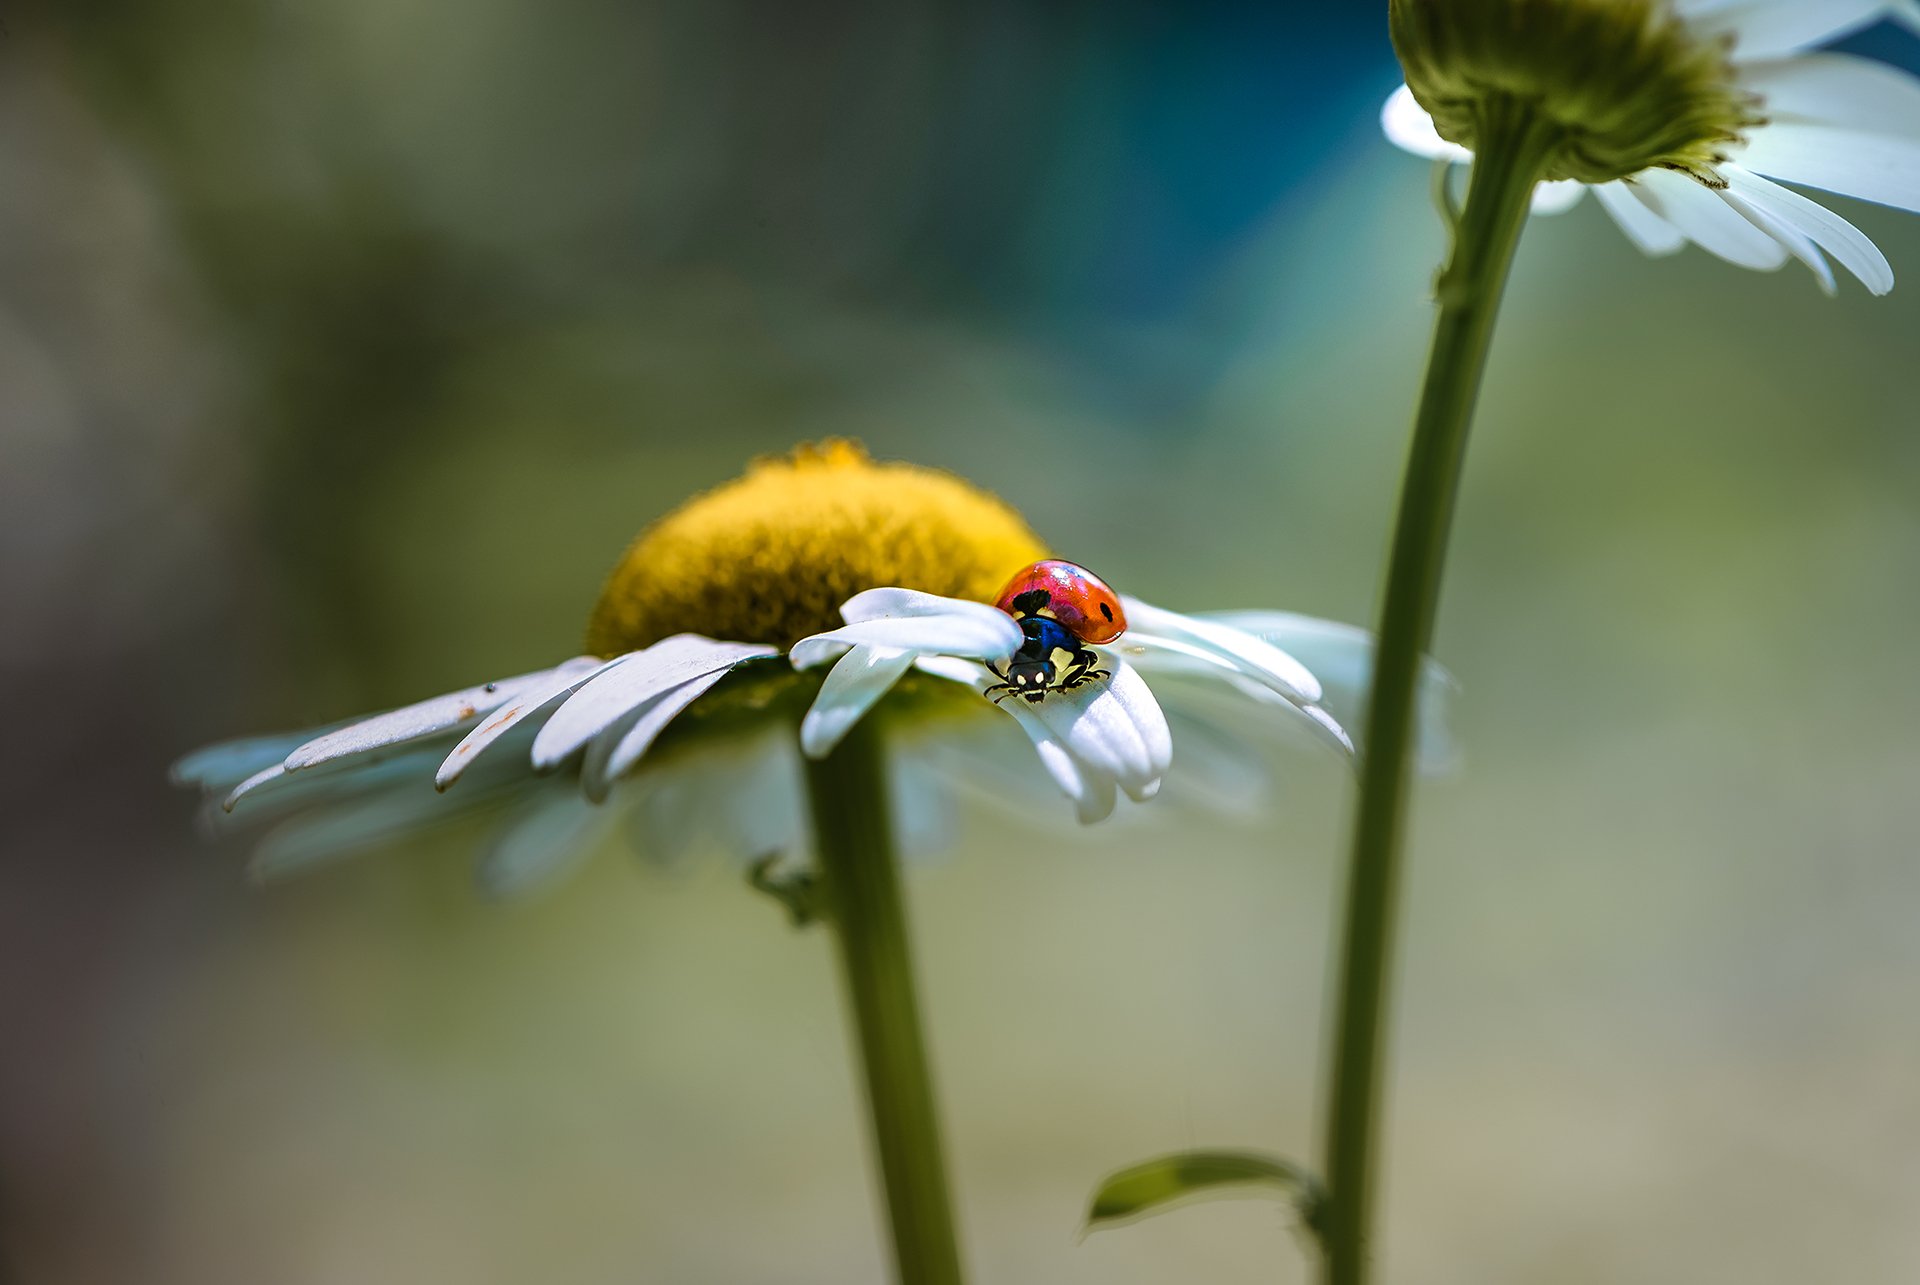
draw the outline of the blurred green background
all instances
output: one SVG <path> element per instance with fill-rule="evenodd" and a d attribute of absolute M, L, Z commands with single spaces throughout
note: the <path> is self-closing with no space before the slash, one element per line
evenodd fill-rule
<path fill-rule="evenodd" d="M 1060 551 L 1171 607 L 1280 606 L 1361 622 L 1370 618 L 1441 244 L 1425 167 L 1381 142 L 1373 116 L 1397 76 L 1375 6 L 696 5 L 104 0 L 11 8 L 0 48 L 0 666 L 9 718 L 0 802 L 0 1275 L 25 1283 L 876 1281 L 884 1261 L 827 941 L 793 931 L 718 858 L 666 873 L 606 854 L 550 896 L 498 906 L 477 897 L 459 844 L 364 860 L 262 892 L 244 885 L 240 850 L 200 844 L 164 765 L 196 743 L 395 703 L 572 655 L 601 575 L 641 524 L 760 453 L 829 433 L 965 474 L 1019 504 Z M 1644 261 L 1592 205 L 1528 229 L 1474 447 L 1439 650 L 1463 682 L 1464 771 L 1421 796 L 1394 1044 L 1384 1274 L 1439 1284 L 1920 1279 L 1920 692 L 1912 662 L 1920 571 L 1920 219 L 1835 200 L 1884 247 L 1905 283 L 1886 301 L 1685 255 Z M 1227 1143 L 1314 1155 L 1319 1043 L 1347 784 L 1338 764 L 1301 753 L 1262 818 L 1205 823 L 1166 811 L 1065 837 L 970 815 L 960 848 L 909 881 L 969 1258 L 980 1282 L 1303 1281 L 1288 1218 L 1262 1201 L 1209 1205 L 1075 1243 L 1087 1192 L 1102 1172 L 1168 1147 Z M 1854 45 L 1916 66 L 1913 42 L 1875 30 Z"/>

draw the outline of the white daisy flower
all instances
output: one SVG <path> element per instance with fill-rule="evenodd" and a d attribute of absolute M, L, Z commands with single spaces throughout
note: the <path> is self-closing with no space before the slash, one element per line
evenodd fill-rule
<path fill-rule="evenodd" d="M 1881 251 L 1846 219 L 1775 180 L 1920 212 L 1920 78 L 1854 54 L 1810 51 L 1888 16 L 1920 29 L 1920 4 L 1906 0 L 1570 0 L 1530 7 L 1535 17 L 1487 41 L 1485 18 L 1511 1 L 1461 5 L 1482 25 L 1466 40 L 1468 20 L 1440 15 L 1441 0 L 1393 0 L 1394 35 L 1410 80 L 1390 96 L 1381 115 L 1385 136 L 1408 152 L 1449 161 L 1470 161 L 1476 101 L 1493 84 L 1528 97 L 1564 125 L 1569 139 L 1533 195 L 1536 214 L 1569 210 L 1589 189 L 1628 238 L 1648 255 L 1671 255 L 1690 242 L 1738 266 L 1773 271 L 1792 258 L 1807 264 L 1826 293 L 1836 291 L 1829 255 L 1877 296 L 1893 288 L 1893 272 Z"/>
<path fill-rule="evenodd" d="M 1355 716 L 1369 667 L 1370 640 L 1362 630 L 1278 612 L 1189 617 L 1124 596 L 1125 633 L 1088 648 L 1089 674 L 1050 673 L 1050 687 L 997 691 L 1034 627 L 985 600 L 1044 549 L 1015 512 L 955 477 L 908 465 L 874 463 L 852 444 L 834 442 L 757 464 L 745 477 L 691 501 L 641 536 L 609 581 L 591 621 L 588 654 L 331 727 L 227 742 L 185 756 L 173 777 L 207 792 L 212 826 L 265 825 L 251 865 L 257 878 L 284 875 L 480 812 L 492 818 L 478 868 L 488 890 L 513 893 L 554 877 L 624 822 L 642 851 L 665 858 L 708 840 L 744 859 L 807 851 L 805 760 L 825 758 L 863 718 L 887 719 L 896 825 L 907 848 L 938 848 L 949 833 L 953 793 L 977 793 L 1030 814 L 1037 788 L 1064 794 L 1081 823 L 1108 817 L 1121 796 L 1140 802 L 1155 796 L 1175 761 L 1175 724 L 1192 729 L 1200 796 L 1261 793 L 1264 741 L 1287 723 L 1344 755 L 1353 747 L 1334 712 Z M 1331 686 L 1288 650 L 1296 641 L 1336 676 Z M 1429 685 L 1437 701 L 1447 686 L 1436 666 Z"/>

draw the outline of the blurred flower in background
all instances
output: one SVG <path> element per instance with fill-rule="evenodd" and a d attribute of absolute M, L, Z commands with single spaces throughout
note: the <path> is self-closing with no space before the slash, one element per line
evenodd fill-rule
<path fill-rule="evenodd" d="M 1566 6 L 1569 22 L 1588 23 L 1556 46 L 1546 30 L 1509 22 L 1506 29 L 1527 32 L 1503 51 L 1507 65 L 1482 67 L 1467 81 L 1501 86 L 1535 71 L 1566 101 L 1568 155 L 1534 197 L 1536 213 L 1568 210 L 1588 188 L 1631 241 L 1652 256 L 1672 255 L 1690 241 L 1735 265 L 1769 271 L 1796 257 L 1809 267 L 1826 294 L 1836 290 L 1829 254 L 1878 296 L 1892 289 L 1894 277 L 1886 257 L 1847 219 L 1762 175 L 1912 211 L 1920 210 L 1920 79 L 1880 62 L 1846 53 L 1809 53 L 1890 13 L 1920 32 L 1920 7 L 1907 0 L 1776 0 L 1730 5 L 1721 0 L 1674 0 L 1673 6 L 1634 0 L 1624 5 Z M 1461 137 L 1469 107 L 1443 84 L 1424 91 L 1435 108 L 1458 118 L 1443 132 L 1411 86 L 1403 84 L 1387 100 L 1381 122 L 1390 141 L 1416 154 L 1464 164 L 1473 155 Z M 1673 89 L 1674 104 L 1653 93 L 1644 122 L 1616 103 L 1648 91 L 1675 64 L 1694 82 Z M 1628 57 L 1595 56 L 1596 31 L 1616 26 Z M 1433 24 L 1428 0 L 1404 0 L 1405 32 Z M 1582 83 L 1586 75 L 1621 78 L 1611 90 Z M 1410 67 L 1444 55 L 1417 46 Z"/>

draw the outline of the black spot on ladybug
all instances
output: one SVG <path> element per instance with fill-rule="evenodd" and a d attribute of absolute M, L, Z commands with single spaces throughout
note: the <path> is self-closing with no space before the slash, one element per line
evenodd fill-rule
<path fill-rule="evenodd" d="M 1099 604 L 1100 610 L 1103 616 L 1107 621 L 1112 622 L 1114 618 L 1113 611 L 1107 603 L 1103 602 Z"/>
<path fill-rule="evenodd" d="M 1051 600 L 1050 592 L 1043 589 L 1033 589 L 1018 595 L 1014 598 L 1012 604 L 1016 611 L 1026 615 L 1032 615 L 1047 607 Z"/>

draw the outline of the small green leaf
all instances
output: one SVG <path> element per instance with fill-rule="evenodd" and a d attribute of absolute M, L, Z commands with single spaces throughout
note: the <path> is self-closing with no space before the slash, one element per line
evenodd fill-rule
<path fill-rule="evenodd" d="M 1087 1229 L 1096 1230 L 1135 1220 L 1174 1205 L 1211 1196 L 1232 1194 L 1231 1188 L 1261 1187 L 1295 1205 L 1309 1228 L 1316 1226 L 1321 1189 L 1317 1180 L 1304 1169 L 1284 1159 L 1250 1152 L 1214 1150 L 1171 1153 L 1111 1174 L 1097 1189 L 1088 1216 Z"/>

